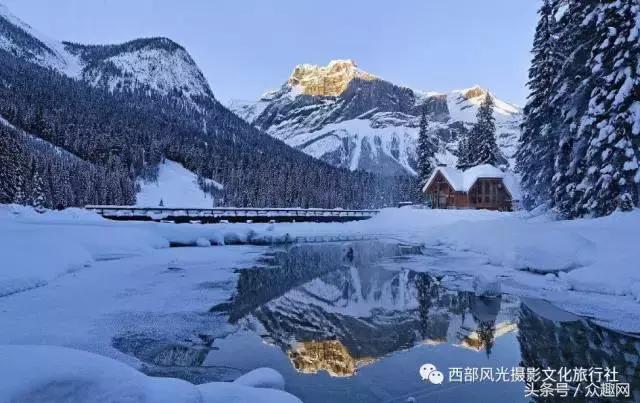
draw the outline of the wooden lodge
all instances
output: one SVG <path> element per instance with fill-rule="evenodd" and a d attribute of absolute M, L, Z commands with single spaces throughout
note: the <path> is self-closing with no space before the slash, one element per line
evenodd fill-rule
<path fill-rule="evenodd" d="M 514 176 L 491 165 L 486 164 L 473 167 L 463 171 L 453 167 L 441 166 L 436 168 L 422 190 L 426 195 L 429 202 L 433 208 L 446 209 L 483 209 L 505 211 L 512 211 L 521 199 L 517 180 Z"/>

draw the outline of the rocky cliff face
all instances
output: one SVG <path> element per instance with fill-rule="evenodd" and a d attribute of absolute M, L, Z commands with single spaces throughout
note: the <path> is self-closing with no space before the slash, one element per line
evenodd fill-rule
<path fill-rule="evenodd" d="M 296 66 L 288 81 L 288 85 L 298 90 L 305 95 L 318 96 L 338 96 L 346 90 L 350 81 L 357 78 L 362 80 L 369 81 L 377 79 L 377 77 L 357 69 L 356 63 L 351 60 L 334 60 L 325 67 L 306 64 Z"/>
<path fill-rule="evenodd" d="M 426 104 L 432 137 L 439 146 L 436 162 L 454 164 L 457 159 L 457 145 L 460 137 L 475 122 L 475 113 L 487 90 L 477 86 L 448 93 L 424 93 L 391 83 L 359 69 L 352 60 L 331 61 L 328 66 L 301 65 L 296 67 L 287 82 L 278 90 L 266 93 L 258 102 L 232 102 L 230 106 L 240 116 L 262 130 L 315 157 L 340 167 L 359 169 L 391 175 L 402 173 L 415 174 L 416 164 L 415 153 L 421 107 Z M 498 129 L 498 142 L 507 162 L 512 158 L 518 141 L 521 112 L 517 107 L 496 99 L 495 113 Z"/>

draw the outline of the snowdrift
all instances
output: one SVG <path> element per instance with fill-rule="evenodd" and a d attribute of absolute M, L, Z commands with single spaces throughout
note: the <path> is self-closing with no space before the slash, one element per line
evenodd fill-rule
<path fill-rule="evenodd" d="M 154 250 L 172 246 L 193 246 L 204 245 L 206 240 L 213 245 L 238 244 L 265 244 L 290 241 L 288 234 L 276 232 L 262 224 L 181 225 L 158 223 L 130 222 L 119 222 L 106 220 L 96 214 L 80 209 L 71 209 L 38 213 L 31 208 L 17 205 L 0 205 L 0 255 L 3 263 L 0 269 L 0 297 L 45 285 L 59 277 L 90 266 L 96 261 L 124 258 L 149 254 Z"/>
<path fill-rule="evenodd" d="M 300 403 L 299 399 L 283 391 L 284 382 L 281 375 L 274 370 L 265 368 L 258 369 L 247 374 L 232 383 L 216 382 L 199 385 L 195 385 L 179 379 L 150 377 L 118 361 L 91 353 L 62 347 L 44 346 L 0 345 L 0 362 L 12 364 L 0 366 L 0 403 L 17 402 L 82 403 L 86 402 L 103 403 L 196 403 L 222 402 L 229 403 L 258 402 Z"/>

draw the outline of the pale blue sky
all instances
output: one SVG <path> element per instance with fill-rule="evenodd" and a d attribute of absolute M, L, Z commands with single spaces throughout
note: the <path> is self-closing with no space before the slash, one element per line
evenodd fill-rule
<path fill-rule="evenodd" d="M 267 90 L 278 87 L 285 81 L 295 65 L 300 63 L 325 64 L 332 59 L 349 58 L 356 60 L 360 68 L 393 82 L 426 91 L 446 91 L 478 84 L 491 89 L 499 98 L 522 105 L 526 97 L 527 72 L 539 0 L 367 0 L 190 0 L 0 0 L 16 15 L 41 32 L 55 38 L 85 43 L 117 43 L 139 37 L 166 36 L 183 45 L 192 55 L 208 79 L 218 99 L 254 99 Z"/>

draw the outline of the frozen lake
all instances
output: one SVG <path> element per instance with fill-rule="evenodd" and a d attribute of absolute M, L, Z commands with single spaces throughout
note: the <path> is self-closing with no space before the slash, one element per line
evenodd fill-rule
<path fill-rule="evenodd" d="M 516 368 L 615 368 L 619 383 L 630 383 L 630 393 L 640 396 L 639 356 L 640 339 L 601 327 L 584 318 L 567 313 L 541 300 L 519 298 L 507 294 L 491 297 L 476 296 L 473 292 L 444 287 L 441 274 L 430 274 L 428 261 L 419 248 L 390 241 L 355 242 L 306 244 L 271 248 L 253 264 L 246 264 L 209 280 L 204 273 L 189 288 L 197 290 L 199 306 L 209 297 L 211 305 L 196 312 L 158 316 L 138 322 L 135 317 L 112 333 L 111 344 L 116 350 L 141 362 L 143 372 L 151 375 L 178 377 L 197 383 L 233 379 L 252 369 L 265 366 L 274 368 L 285 376 L 287 390 L 307 402 L 403 402 L 412 396 L 418 401 L 527 401 L 524 382 L 469 378 L 463 382 L 448 382 L 455 369 L 498 372 L 501 367 L 511 372 Z M 425 363 L 432 363 L 446 376 L 443 384 L 435 385 L 421 379 L 418 369 Z M 189 268 L 169 264 L 162 276 L 189 277 Z M 181 304 L 177 294 L 170 303 Z M 185 292 L 185 299 L 192 300 L 192 294 Z"/>

